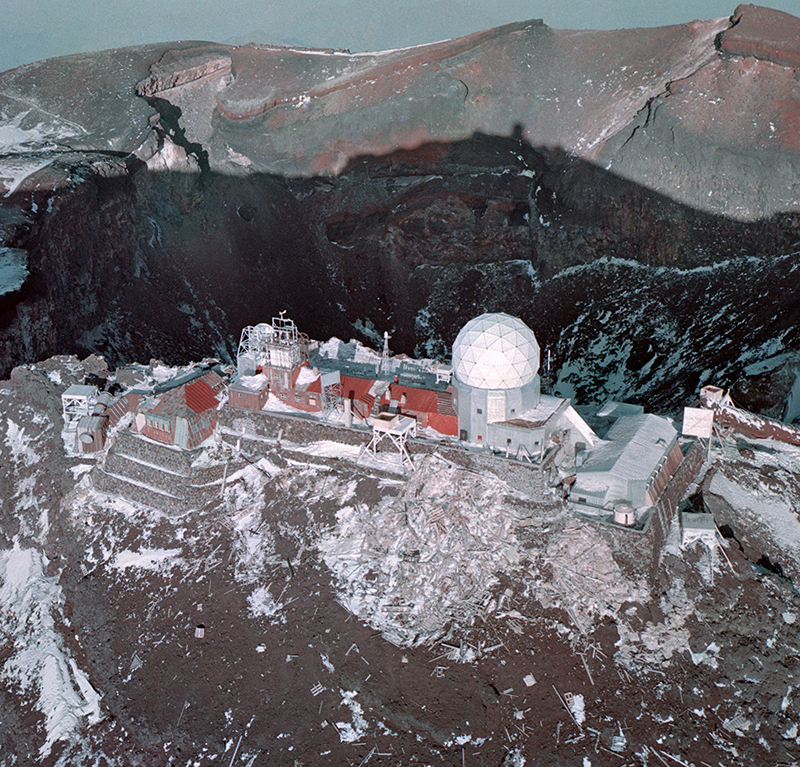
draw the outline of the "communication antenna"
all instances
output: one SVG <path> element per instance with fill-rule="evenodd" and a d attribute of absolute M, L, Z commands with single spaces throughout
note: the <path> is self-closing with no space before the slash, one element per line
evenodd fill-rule
<path fill-rule="evenodd" d="M 385 373 L 390 372 L 390 365 L 389 358 L 390 360 L 389 347 L 389 340 L 391 337 L 387 330 L 384 333 L 384 342 L 382 354 L 381 365 L 381 371 Z"/>

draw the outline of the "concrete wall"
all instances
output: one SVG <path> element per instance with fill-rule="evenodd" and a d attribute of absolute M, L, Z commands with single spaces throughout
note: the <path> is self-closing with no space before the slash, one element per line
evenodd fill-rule
<path fill-rule="evenodd" d="M 489 398 L 494 392 L 490 390 L 470 387 L 454 379 L 453 384 L 454 393 L 453 404 L 458 416 L 459 430 L 467 431 L 467 441 L 491 445 L 489 429 Z M 526 386 L 513 389 L 501 390 L 505 400 L 504 415 L 496 420 L 509 420 L 520 417 L 524 413 L 537 405 L 541 396 L 539 375 Z M 505 449 L 505 439 L 502 445 L 494 445 Z"/>
<path fill-rule="evenodd" d="M 234 443 L 244 433 L 243 443 L 256 443 L 258 439 L 277 439 L 280 432 L 282 440 L 300 444 L 323 440 L 330 440 L 352 445 L 367 445 L 372 435 L 371 429 L 355 427 L 351 429 L 322 422 L 318 420 L 289 414 L 280 414 L 263 411 L 258 412 L 236 409 L 228 405 L 219 412 L 219 425 L 223 430 L 223 439 Z M 437 453 L 447 460 L 471 470 L 492 472 L 508 483 L 542 500 L 552 501 L 553 496 L 545 492 L 545 475 L 538 466 L 497 457 L 488 452 L 468 449 L 450 441 L 437 442 L 415 439 L 409 441 L 409 451 L 412 456 Z"/>

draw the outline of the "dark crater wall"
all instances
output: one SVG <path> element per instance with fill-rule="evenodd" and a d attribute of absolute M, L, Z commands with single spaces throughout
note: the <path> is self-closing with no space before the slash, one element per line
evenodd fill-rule
<path fill-rule="evenodd" d="M 282 185 L 268 178 L 235 179 L 209 174 L 151 174 L 142 166 L 121 177 L 109 178 L 85 170 L 70 188 L 55 192 L 50 201 L 40 201 L 37 208 L 47 211 L 25 226 L 18 226 L 12 240 L 29 250 L 31 275 L 20 293 L 5 297 L 1 332 L 4 367 L 56 353 L 105 353 L 112 364 L 153 357 L 176 363 L 209 356 L 227 357 L 234 352 L 241 326 L 261 320 L 284 308 L 303 326 L 329 313 L 321 274 L 325 269 L 297 212 L 297 202 Z"/>
<path fill-rule="evenodd" d="M 760 356 L 798 348 L 794 257 L 782 257 L 798 248 L 800 220 L 794 214 L 749 224 L 690 209 L 572 156 L 529 146 L 517 134 L 507 137 L 476 135 L 469 141 L 425 145 L 416 150 L 358 159 L 339 176 L 296 179 L 265 176 L 225 177 L 211 172 L 154 174 L 138 163 L 71 168 L 71 183 L 53 192 L 31 192 L 4 201 L 4 245 L 28 250 L 31 275 L 21 291 L 0 298 L 0 343 L 4 376 L 13 365 L 59 353 L 105 353 L 111 365 L 154 357 L 176 364 L 208 356 L 233 357 L 241 327 L 265 320 L 285 309 L 311 337 L 359 337 L 370 343 L 389 329 L 393 351 L 447 358 L 450 343 L 464 321 L 484 311 L 508 311 L 528 321 L 555 363 L 550 378 L 567 394 L 598 401 L 608 394 L 677 404 L 706 379 L 723 384 Z"/>

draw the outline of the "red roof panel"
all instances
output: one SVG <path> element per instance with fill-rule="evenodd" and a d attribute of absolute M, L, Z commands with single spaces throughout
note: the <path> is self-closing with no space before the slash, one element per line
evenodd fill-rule
<path fill-rule="evenodd" d="M 180 414 L 188 409 L 195 413 L 201 413 L 207 410 L 216 408 L 219 403 L 212 389 L 204 380 L 200 379 L 171 390 L 162 395 L 156 406 L 152 408 L 151 413 L 169 416 Z"/>
<path fill-rule="evenodd" d="M 400 409 L 415 412 L 438 413 L 438 401 L 437 392 L 424 389 L 411 387 L 400 384 L 392 384 L 390 387 L 391 399 L 400 401 L 403 395 L 406 397 L 405 402 L 400 405 Z"/>
<path fill-rule="evenodd" d="M 216 397 L 214 391 L 204 379 L 201 379 L 184 385 L 186 405 L 196 413 L 200 413 L 218 406 L 219 402 Z"/>

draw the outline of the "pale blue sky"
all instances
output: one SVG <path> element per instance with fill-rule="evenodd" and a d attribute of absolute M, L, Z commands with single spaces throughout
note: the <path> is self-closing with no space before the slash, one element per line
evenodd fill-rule
<path fill-rule="evenodd" d="M 17 0 L 0 0 L 0 71 L 32 61 L 72 53 L 153 42 L 184 39 L 200 39 L 232 44 L 251 42 L 305 45 L 315 47 L 347 47 L 353 51 L 408 46 L 466 34 L 510 22 L 540 17 L 552 28 L 599 29 L 656 26 L 732 15 L 737 4 L 736 0 L 674 0 L 662 4 L 649 0 L 224 0 Z M 800 17 L 800 0 L 775 0 L 771 6 Z"/>

